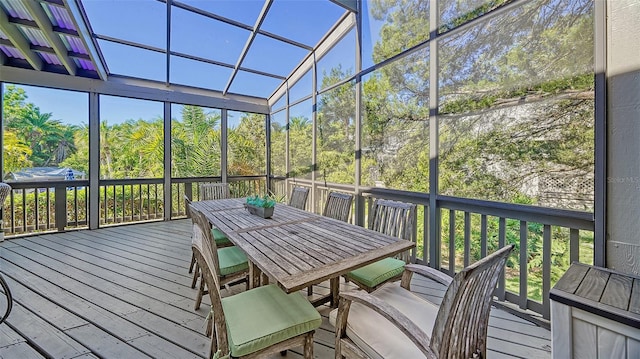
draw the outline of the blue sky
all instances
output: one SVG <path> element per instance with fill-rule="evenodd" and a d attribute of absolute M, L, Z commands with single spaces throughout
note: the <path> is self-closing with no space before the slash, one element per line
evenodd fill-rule
<path fill-rule="evenodd" d="M 166 49 L 166 5 L 155 0 L 81 0 L 95 33 L 159 48 Z M 171 49 L 175 51 L 235 64 L 249 35 L 249 31 L 173 7 Z M 330 27 L 344 14 L 345 10 L 327 0 L 275 0 L 261 29 L 313 47 Z M 98 39 L 99 45 L 111 73 L 165 81 L 166 55 Z M 283 76 L 287 76 L 306 54 L 305 50 L 259 34 L 241 66 Z M 26 90 L 29 102 L 36 104 L 44 112 L 52 112 L 54 119 L 77 125 L 88 122 L 88 94 L 26 86 L 21 86 Z M 173 56 L 171 62 L 171 82 L 216 90 L 221 90 L 227 84 L 231 69 Z M 121 122 L 127 119 L 152 119 L 163 114 L 162 103 L 101 96 L 101 117 L 112 123 Z M 263 0 L 182 0 L 182 2 L 252 26 L 262 8 Z M 231 87 L 230 92 L 266 97 L 276 89 L 280 80 L 240 71 Z M 355 53 L 355 35 L 353 31 L 318 63 L 319 75 L 338 65 L 353 72 Z M 371 49 L 378 36 L 381 24 L 365 15 L 364 28 L 365 49 Z M 311 86 L 311 76 L 305 76 L 295 90 L 298 97 L 310 94 L 312 89 L 305 90 L 300 87 Z M 371 66 L 370 56 L 365 56 L 363 67 Z"/>

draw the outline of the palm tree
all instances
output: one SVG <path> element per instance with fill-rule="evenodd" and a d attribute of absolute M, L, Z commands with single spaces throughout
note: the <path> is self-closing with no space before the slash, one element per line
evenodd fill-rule
<path fill-rule="evenodd" d="M 113 136 L 111 129 L 106 120 L 100 123 L 100 164 L 101 178 L 110 179 L 114 178 L 113 163 L 113 158 L 111 150 L 112 146 L 111 140 Z"/>
<path fill-rule="evenodd" d="M 137 120 L 133 126 L 130 139 L 133 151 L 138 157 L 138 165 L 136 166 L 138 173 L 132 174 L 137 177 L 163 177 L 164 138 L 163 123 L 163 118 L 158 118 L 151 121 Z"/>
<path fill-rule="evenodd" d="M 48 165 L 54 162 L 56 164 L 65 158 L 74 149 L 73 142 L 73 128 L 67 129 L 62 125 L 60 121 L 51 119 L 53 113 L 41 113 L 39 107 L 28 104 L 22 116 L 7 124 L 8 128 L 16 131 L 24 142 L 29 146 L 32 151 L 32 160 L 36 166 Z"/>

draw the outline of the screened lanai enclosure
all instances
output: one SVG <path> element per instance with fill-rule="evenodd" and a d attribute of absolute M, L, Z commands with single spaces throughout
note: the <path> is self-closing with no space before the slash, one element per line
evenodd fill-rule
<path fill-rule="evenodd" d="M 185 196 L 197 201 L 201 182 L 228 182 L 234 197 L 270 193 L 284 203 L 294 186 L 310 189 L 306 210 L 320 213 L 330 190 L 354 194 L 352 223 L 366 226 L 369 206 L 376 197 L 417 204 L 412 261 L 453 273 L 506 245 L 517 245 L 498 284 L 496 303 L 546 322 L 550 316 L 549 291 L 574 261 L 605 266 L 604 220 L 605 156 L 602 124 L 606 102 L 603 76 L 606 2 L 597 0 L 245 0 L 241 1 L 163 0 L 105 1 L 93 0 L 0 0 L 0 78 L 2 98 L 2 177 L 13 189 L 2 210 L 5 239 L 142 222 L 186 219 Z"/>

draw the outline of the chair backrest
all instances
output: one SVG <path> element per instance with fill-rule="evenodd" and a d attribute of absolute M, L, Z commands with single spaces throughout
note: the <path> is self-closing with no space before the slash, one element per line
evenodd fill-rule
<path fill-rule="evenodd" d="M 369 222 L 368 228 L 395 237 L 407 240 L 413 240 L 414 234 L 414 223 L 416 216 L 416 205 L 392 200 L 376 199 L 373 204 L 368 216 Z"/>
<path fill-rule="evenodd" d="M 500 274 L 503 270 L 507 259 L 515 245 L 510 245 L 501 249 L 465 268 L 454 277 L 445 294 L 435 321 L 431 339 L 430 347 L 438 354 L 438 358 L 471 358 L 475 357 L 486 358 L 486 342 L 489 317 L 494 290 Z"/>
<path fill-rule="evenodd" d="M 210 200 L 231 198 L 230 191 L 228 183 L 204 183 L 199 185 L 200 196 L 200 200 Z"/>
<path fill-rule="evenodd" d="M 300 209 L 305 209 L 306 204 L 309 192 L 309 188 L 299 187 L 294 187 L 292 190 L 289 202 L 290 206 Z"/>
<path fill-rule="evenodd" d="M 346 222 L 348 222 L 350 215 L 353 199 L 353 195 L 344 193 L 336 192 L 332 192 L 328 195 L 323 212 L 323 216 L 325 216 Z"/>
<path fill-rule="evenodd" d="M 204 214 L 191 206 L 190 210 L 194 224 L 198 229 L 201 233 L 200 238 L 202 242 L 201 247 L 203 251 L 208 252 L 210 251 L 211 258 L 214 264 L 216 269 L 219 268 L 219 261 L 217 251 L 217 247 L 211 231 L 211 226 L 208 220 Z M 195 234 L 196 230 L 194 228 L 194 241 L 195 239 Z"/>
<path fill-rule="evenodd" d="M 12 189 L 12 188 L 9 184 L 2 182 L 0 182 L 0 206 L 3 206 L 7 196 L 8 196 Z"/>
<path fill-rule="evenodd" d="M 211 317 L 213 321 L 213 332 L 211 336 L 211 342 L 210 357 L 219 350 L 223 353 L 228 353 L 230 352 L 227 334 L 226 321 L 221 302 L 220 285 L 217 260 L 212 254 L 215 253 L 212 248 L 207 239 L 202 238 L 202 247 L 193 244 L 191 248 L 202 273 L 202 279 L 205 283 L 207 288 L 211 303 Z M 198 236 L 205 237 L 199 226 L 195 225 L 194 237 Z M 193 212 L 194 216 L 204 217 L 199 211 L 197 214 Z M 216 242 L 213 242 L 214 247 Z"/>

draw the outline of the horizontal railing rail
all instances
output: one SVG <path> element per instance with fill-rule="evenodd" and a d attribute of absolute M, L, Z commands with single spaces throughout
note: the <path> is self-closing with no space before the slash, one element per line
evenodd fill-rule
<path fill-rule="evenodd" d="M 525 221 L 546 223 L 550 225 L 568 227 L 584 230 L 594 231 L 594 218 L 593 213 L 550 208 L 528 205 L 507 203 L 445 196 L 437 196 L 438 207 L 501 217 L 517 218 Z"/>

